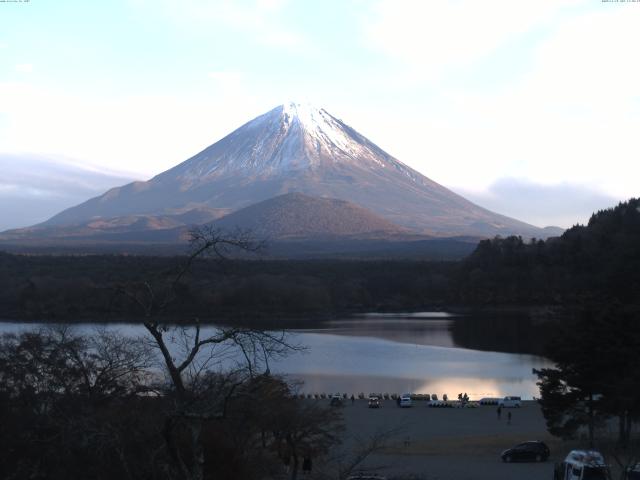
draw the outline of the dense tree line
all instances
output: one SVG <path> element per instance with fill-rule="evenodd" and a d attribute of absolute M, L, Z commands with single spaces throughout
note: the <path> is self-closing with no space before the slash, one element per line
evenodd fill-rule
<path fill-rule="evenodd" d="M 536 371 L 541 395 L 540 402 L 549 433 L 563 439 L 581 442 L 584 447 L 595 448 L 604 452 L 620 467 L 622 479 L 625 471 L 640 462 L 640 439 L 637 428 L 640 417 L 640 358 L 638 354 L 640 343 L 640 316 L 637 311 L 620 304 L 602 305 L 592 303 L 575 313 L 574 317 L 559 324 L 547 351 L 547 356 L 555 362 L 555 367 Z"/>
<path fill-rule="evenodd" d="M 640 298 L 640 200 L 633 199 L 614 208 L 595 213 L 587 225 L 574 227 L 553 241 L 525 243 L 515 238 L 483 242 L 467 263 L 467 267 L 485 265 L 486 284 L 510 279 L 519 286 L 512 290 L 507 287 L 498 290 L 506 298 L 531 299 L 524 286 L 529 285 L 547 300 L 551 299 L 558 304 L 562 321 L 556 322 L 547 338 L 546 356 L 555 362 L 555 366 L 537 371 L 541 396 L 540 401 L 549 432 L 564 439 L 586 438 L 585 446 L 606 450 L 623 471 L 640 460 L 640 440 L 634 427 L 640 420 Z M 612 439 L 609 432 L 615 424 L 618 438 Z"/>
<path fill-rule="evenodd" d="M 298 260 L 283 261 L 251 260 L 221 260 L 201 258 L 194 262 L 190 273 L 182 282 L 176 300 L 163 314 L 179 320 L 198 317 L 205 321 L 239 317 L 269 319 L 279 316 L 287 317 L 318 316 L 351 311 L 413 309 L 448 303 L 450 292 L 450 273 L 456 264 L 452 262 Z M 130 301 L 115 294 L 119 285 L 142 280 L 157 284 L 182 264 L 185 257 L 121 256 L 117 255 L 65 256 L 25 256 L 0 253 L 0 318 L 45 321 L 51 320 L 68 321 L 88 320 L 111 321 L 134 318 L 140 313 Z"/>
<path fill-rule="evenodd" d="M 535 239 L 527 242 L 519 237 L 498 238 L 481 241 L 474 253 L 464 260 L 453 283 L 458 288 L 456 295 L 463 303 L 482 304 L 534 304 L 581 305 L 598 297 L 602 302 L 615 300 L 624 303 L 637 303 L 640 287 L 640 199 L 632 199 L 613 208 L 597 212 L 590 219 L 586 226 L 575 226 L 567 231 L 560 237 L 543 241 Z"/>
<path fill-rule="evenodd" d="M 246 317 L 253 319 L 337 314 L 351 311 L 404 310 L 453 306 L 490 307 L 510 305 L 580 305 L 592 298 L 615 299 L 624 303 L 635 303 L 640 285 L 640 200 L 633 199 L 614 208 L 595 213 L 586 226 L 575 226 L 556 239 L 526 241 L 519 237 L 496 238 L 482 241 L 469 257 L 459 262 L 444 262 L 408 260 L 261 260 L 257 257 L 241 260 L 198 259 L 192 266 L 191 273 L 181 284 L 176 300 L 164 314 L 182 318 L 214 319 Z M 0 317 L 39 320 L 120 320 L 135 316 L 135 306 L 114 294 L 119 284 L 145 279 L 148 283 L 161 279 L 181 265 L 184 257 L 127 256 L 121 255 L 53 256 L 0 254 Z"/>

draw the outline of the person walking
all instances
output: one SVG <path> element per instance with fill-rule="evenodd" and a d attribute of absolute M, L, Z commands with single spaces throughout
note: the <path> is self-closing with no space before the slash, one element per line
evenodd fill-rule
<path fill-rule="evenodd" d="M 509 411 L 507 417 L 507 424 L 510 425 L 511 425 L 512 415 L 511 411 Z"/>
<path fill-rule="evenodd" d="M 500 404 L 497 408 L 497 419 L 499 420 L 501 419 L 502 407 Z"/>

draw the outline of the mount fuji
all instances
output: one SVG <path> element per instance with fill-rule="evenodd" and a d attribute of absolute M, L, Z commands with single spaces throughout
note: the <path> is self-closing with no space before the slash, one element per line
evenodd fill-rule
<path fill-rule="evenodd" d="M 323 109 L 297 103 L 289 103 L 277 107 L 247 123 L 191 158 L 145 182 L 135 182 L 116 188 L 60 213 L 40 225 L 22 230 L 21 235 L 47 236 L 49 231 L 64 236 L 78 230 L 89 236 L 93 232 L 103 233 L 116 225 L 119 232 L 126 231 L 129 224 L 138 229 L 167 229 L 189 224 L 210 222 L 236 211 L 288 193 L 298 193 L 308 197 L 343 201 L 356 206 L 351 212 L 362 211 L 380 218 L 376 225 L 386 221 L 411 234 L 434 236 L 470 236 L 519 235 L 542 238 L 549 236 L 549 231 L 484 209 L 428 178 L 394 158 L 342 121 Z M 316 210 L 325 204 L 313 203 Z"/>

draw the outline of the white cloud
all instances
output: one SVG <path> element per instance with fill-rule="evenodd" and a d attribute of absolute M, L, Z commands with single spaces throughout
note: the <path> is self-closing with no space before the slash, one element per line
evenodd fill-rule
<path fill-rule="evenodd" d="M 222 84 L 227 85 L 232 84 L 236 84 L 240 83 L 243 79 L 242 73 L 234 71 L 212 71 L 207 73 L 208 77 Z"/>
<path fill-rule="evenodd" d="M 33 65 L 28 63 L 23 63 L 25 64 L 19 64 L 15 66 L 15 68 L 16 72 L 23 73 L 32 73 L 33 71 Z"/>
<path fill-rule="evenodd" d="M 286 6 L 289 2 L 289 0 L 256 0 L 256 5 L 259 9 L 266 10 L 280 10 Z"/>
<path fill-rule="evenodd" d="M 457 88 L 444 82 L 416 87 L 418 106 L 379 120 L 377 125 L 363 115 L 362 125 L 366 125 L 373 139 L 401 159 L 438 182 L 470 190 L 486 190 L 499 177 L 524 177 L 543 184 L 570 182 L 594 186 L 618 199 L 638 195 L 637 180 L 640 176 L 640 145 L 637 141 L 637 127 L 640 123 L 640 65 L 632 60 L 640 43 L 640 9 L 637 4 L 620 5 L 610 8 L 577 9 L 568 14 L 557 15 L 533 49 L 532 61 L 518 81 L 497 89 L 474 89 L 472 78 L 464 88 Z M 410 2 L 400 2 L 400 14 L 391 9 L 398 2 L 384 3 L 388 13 L 390 51 L 400 54 L 406 47 L 404 61 L 416 71 L 442 73 L 449 67 L 478 61 L 499 43 L 516 34 L 510 22 L 521 28 L 534 27 L 554 15 L 554 7 L 546 2 L 528 18 L 512 10 L 525 4 L 516 1 L 499 16 L 501 2 L 477 2 L 477 8 L 461 2 L 418 5 Z M 415 20 L 409 20 L 408 32 L 403 33 L 401 20 L 411 12 L 407 5 L 416 6 Z M 462 5 L 470 6 L 476 21 L 455 17 Z M 433 89 L 436 100 L 420 100 L 419 87 L 426 91 Z M 431 9 L 441 12 L 431 20 L 420 21 Z"/>
<path fill-rule="evenodd" d="M 208 78 L 212 80 L 212 83 L 218 96 L 223 97 L 228 99 L 233 98 L 241 98 L 245 96 L 247 91 L 247 88 L 244 81 L 246 76 L 243 73 L 235 71 L 211 71 L 207 73 Z"/>
<path fill-rule="evenodd" d="M 638 89 L 640 82 L 640 65 L 632 60 L 637 54 L 637 46 L 640 41 L 640 31 L 637 27 L 640 21 L 640 8 L 630 8 L 626 7 L 589 13 L 568 21 L 537 50 L 536 69 L 527 79 L 524 92 L 532 102 L 554 103 L 560 105 L 581 106 L 598 113 L 619 113 L 629 107 L 628 99 L 640 96 Z"/>
<path fill-rule="evenodd" d="M 242 90 L 212 89 L 211 95 L 197 97 L 155 96 L 140 96 L 108 98 L 83 96 L 35 87 L 24 83 L 0 83 L 0 115 L 4 115 L 6 126 L 0 133 L 0 143 L 3 152 L 27 152 L 75 158 L 115 170 L 148 176 L 158 173 L 186 159 L 220 138 L 248 120 L 272 107 Z"/>
<path fill-rule="evenodd" d="M 468 0 L 425 2 L 421 0 L 379 0 L 369 14 L 364 17 L 364 30 L 366 39 L 373 47 L 405 63 L 409 71 L 420 80 L 438 78 L 447 68 L 467 66 L 481 59 L 512 38 L 550 21 L 557 12 L 566 7 L 577 5 L 581 0 L 538 0 L 534 2 L 515 2 L 511 0 Z"/>
<path fill-rule="evenodd" d="M 243 35 L 257 43 L 282 48 L 298 50 L 307 45 L 304 34 L 282 20 L 282 13 L 289 4 L 289 0 L 247 0 L 243 1 L 221 0 L 217 1 L 203 0 L 183 0 L 179 1 L 171 0 L 135 0 L 130 3 L 139 9 L 152 9 L 154 13 L 162 12 L 164 18 L 173 25 L 190 30 L 202 28 L 230 28 Z"/>
<path fill-rule="evenodd" d="M 490 185 L 487 190 L 481 192 L 473 191 L 460 191 L 465 197 L 486 208 L 542 227 L 552 225 L 567 228 L 578 223 L 585 224 L 593 213 L 598 210 L 615 206 L 623 198 L 615 198 L 600 191 L 596 188 L 585 185 L 565 182 L 552 184 L 542 184 L 533 182 L 527 179 L 507 178 L 502 178 Z"/>

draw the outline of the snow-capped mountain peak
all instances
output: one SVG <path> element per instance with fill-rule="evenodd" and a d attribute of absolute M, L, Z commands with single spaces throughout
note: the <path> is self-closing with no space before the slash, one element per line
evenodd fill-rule
<path fill-rule="evenodd" d="M 318 153 L 322 150 L 332 153 L 337 149 L 341 153 L 351 157 L 363 153 L 362 147 L 345 129 L 345 125 L 325 110 L 306 103 L 289 102 L 281 106 L 283 124 L 290 125 L 297 123 L 301 128 L 305 136 L 306 145 L 309 149 L 311 154 Z"/>
<path fill-rule="evenodd" d="M 326 120 L 322 117 L 327 114 L 325 110 L 308 103 L 291 101 L 281 105 L 282 114 L 286 121 L 294 121 L 296 118 L 301 124 L 310 129 L 321 128 L 320 125 Z"/>
<path fill-rule="evenodd" d="M 350 165 L 366 169 L 384 168 L 391 164 L 411 177 L 410 169 L 388 155 L 324 109 L 313 106 L 307 103 L 287 102 L 254 119 L 197 155 L 159 176 L 176 175 L 191 185 L 229 174 L 241 173 L 248 176 L 257 175 L 263 177 L 279 176 L 302 171 L 313 171 L 324 166 L 331 168 Z"/>
<path fill-rule="evenodd" d="M 290 125 L 297 122 L 303 128 L 306 133 L 316 136 L 320 132 L 324 132 L 325 135 L 330 133 L 337 134 L 336 136 L 340 138 L 340 128 L 335 119 L 326 110 L 314 106 L 308 103 L 289 102 L 280 106 L 281 110 L 282 121 L 286 125 Z"/>
<path fill-rule="evenodd" d="M 110 191 L 56 216 L 48 222 L 52 225 L 70 224 L 97 217 L 107 218 L 128 215 L 161 215 L 184 212 L 194 208 L 213 209 L 217 212 L 230 212 L 290 192 L 298 192 L 309 196 L 345 200 L 372 211 L 394 223 L 423 233 L 443 235 L 473 235 L 518 234 L 542 237 L 544 233 L 536 228 L 486 210 L 468 201 L 400 162 L 342 121 L 324 110 L 305 103 L 287 102 L 255 118 L 191 158 L 145 182 L 134 183 Z"/>

